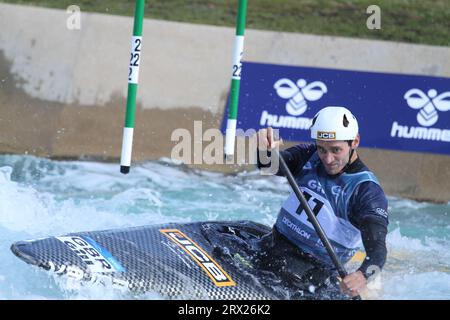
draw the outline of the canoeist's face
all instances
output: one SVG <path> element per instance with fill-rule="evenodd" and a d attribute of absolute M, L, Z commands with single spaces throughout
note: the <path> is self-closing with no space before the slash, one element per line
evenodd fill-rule
<path fill-rule="evenodd" d="M 316 140 L 317 150 L 319 156 L 324 166 L 327 173 L 333 175 L 340 173 L 349 161 L 349 159 L 351 148 L 347 141 L 330 141 Z M 354 140 L 353 145 L 354 149 L 357 145 Z"/>

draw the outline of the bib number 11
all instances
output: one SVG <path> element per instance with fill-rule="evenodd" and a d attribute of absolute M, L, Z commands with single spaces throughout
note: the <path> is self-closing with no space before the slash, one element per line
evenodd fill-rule
<path fill-rule="evenodd" d="M 323 202 L 318 199 L 315 198 L 310 194 L 306 191 L 303 191 L 303 195 L 304 195 L 307 202 L 310 203 L 310 201 L 311 199 L 314 204 L 314 205 L 311 209 L 315 217 L 316 216 L 317 217 L 324 204 Z M 302 215 L 303 213 L 306 214 L 305 210 L 304 210 L 302 205 L 300 204 L 296 211 L 297 214 Z M 309 218 L 306 219 L 310 222 L 311 222 Z"/>

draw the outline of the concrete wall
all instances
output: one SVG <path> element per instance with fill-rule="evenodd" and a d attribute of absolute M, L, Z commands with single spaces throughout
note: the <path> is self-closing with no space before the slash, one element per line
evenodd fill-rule
<path fill-rule="evenodd" d="M 55 158 L 90 158 L 115 161 L 120 157 L 120 153 L 127 87 L 128 62 L 133 18 L 82 13 L 81 30 L 68 30 L 66 26 L 66 11 L 0 4 L 0 153 L 26 153 Z M 141 64 L 133 155 L 135 161 L 169 157 L 176 142 L 171 142 L 171 133 L 177 128 L 193 129 L 195 119 L 203 121 L 203 130 L 219 127 L 230 82 L 231 57 L 234 35 L 234 28 L 207 26 L 151 20 L 146 19 L 144 25 L 143 54 Z M 389 72 L 450 77 L 450 48 L 288 33 L 246 30 L 245 61 L 381 72 Z M 365 161 L 377 174 L 388 194 L 411 198 L 446 202 L 450 200 L 450 157 L 435 155 L 363 149 L 359 152 Z M 206 169 L 229 171 L 237 166 L 202 166 Z"/>

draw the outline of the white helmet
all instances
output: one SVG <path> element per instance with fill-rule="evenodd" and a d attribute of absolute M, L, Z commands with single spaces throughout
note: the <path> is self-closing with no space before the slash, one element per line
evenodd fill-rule
<path fill-rule="evenodd" d="M 358 131 L 358 125 L 357 120 L 353 114 L 347 109 L 343 107 L 334 106 L 330 106 L 324 108 L 318 112 L 312 120 L 311 133 L 311 138 L 319 140 L 353 140 L 357 137 Z"/>

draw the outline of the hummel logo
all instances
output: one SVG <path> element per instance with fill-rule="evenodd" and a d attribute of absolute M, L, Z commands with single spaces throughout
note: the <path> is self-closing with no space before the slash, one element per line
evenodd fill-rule
<path fill-rule="evenodd" d="M 445 92 L 437 96 L 437 91 L 434 89 L 430 89 L 426 94 L 419 89 L 414 88 L 414 89 L 409 90 L 405 93 L 404 98 L 407 102 L 408 106 L 414 109 L 418 109 L 420 110 L 417 115 L 417 120 L 420 125 L 427 127 L 434 125 L 437 121 L 439 117 L 437 111 L 441 111 L 444 112 L 450 110 L 450 91 Z"/>
<path fill-rule="evenodd" d="M 300 79 L 295 83 L 289 79 L 283 78 L 275 82 L 274 87 L 280 97 L 289 100 L 286 104 L 286 110 L 289 114 L 294 116 L 298 116 L 302 114 L 306 111 L 307 107 L 307 101 L 315 101 L 321 98 L 323 94 L 327 92 L 327 87 L 323 82 L 317 81 L 307 84 L 306 79 Z"/>

